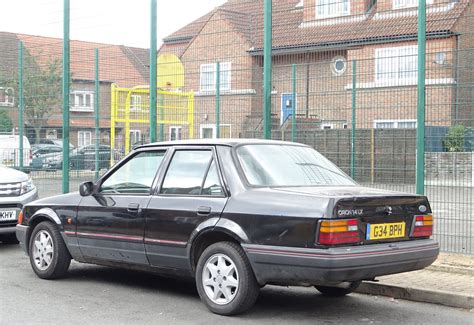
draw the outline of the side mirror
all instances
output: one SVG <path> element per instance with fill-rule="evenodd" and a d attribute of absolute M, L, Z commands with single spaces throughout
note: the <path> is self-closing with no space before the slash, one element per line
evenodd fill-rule
<path fill-rule="evenodd" d="M 92 195 L 94 192 L 94 183 L 90 181 L 86 182 L 84 182 L 80 184 L 79 188 L 79 192 L 82 197 L 83 195 L 83 197 Z"/>

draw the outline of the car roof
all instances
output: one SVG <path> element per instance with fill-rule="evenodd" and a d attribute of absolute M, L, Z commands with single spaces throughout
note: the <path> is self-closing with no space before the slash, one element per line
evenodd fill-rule
<path fill-rule="evenodd" d="M 201 146 L 208 145 L 217 145 L 233 147 L 240 145 L 247 144 L 262 144 L 285 145 L 294 145 L 305 146 L 307 145 L 294 142 L 282 141 L 275 140 L 255 139 L 231 138 L 227 139 L 197 139 L 185 140 L 167 141 L 144 144 L 136 147 L 135 149 L 155 147 L 168 146 L 188 146 L 197 145 Z"/>

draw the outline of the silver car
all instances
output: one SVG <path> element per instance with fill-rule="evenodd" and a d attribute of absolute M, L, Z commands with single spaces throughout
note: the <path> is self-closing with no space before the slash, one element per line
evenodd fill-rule
<path fill-rule="evenodd" d="M 20 171 L 11 168 L 0 166 L 0 241 L 4 243 L 17 243 L 15 232 L 18 217 L 24 205 L 37 199 L 38 199 L 38 192 L 31 179 L 28 175 Z"/>

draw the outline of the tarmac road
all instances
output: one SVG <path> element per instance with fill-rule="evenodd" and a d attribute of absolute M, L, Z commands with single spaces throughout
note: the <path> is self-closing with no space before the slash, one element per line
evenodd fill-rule
<path fill-rule="evenodd" d="M 18 245 L 5 245 L 0 243 L 0 289 L 2 305 L 0 309 L 0 324 L 212 324 L 365 324 L 472 324 L 474 313 L 469 311 L 436 305 L 411 302 L 382 297 L 354 294 L 341 298 L 326 298 L 320 295 L 312 288 L 304 288 L 267 286 L 262 291 L 255 307 L 249 313 L 235 317 L 224 317 L 215 315 L 209 312 L 200 301 L 193 282 L 166 278 L 151 274 L 76 263 L 72 263 L 68 277 L 60 280 L 48 281 L 37 278 L 30 267 L 28 259 L 23 253 Z"/>

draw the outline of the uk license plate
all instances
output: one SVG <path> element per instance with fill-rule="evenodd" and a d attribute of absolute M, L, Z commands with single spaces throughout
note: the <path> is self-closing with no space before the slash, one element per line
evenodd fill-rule
<path fill-rule="evenodd" d="M 5 221 L 16 220 L 16 210 L 0 210 L 0 221 Z"/>
<path fill-rule="evenodd" d="M 375 240 L 395 238 L 405 237 L 405 222 L 398 222 L 396 223 L 372 224 L 367 224 L 366 239 L 369 240 Z"/>

